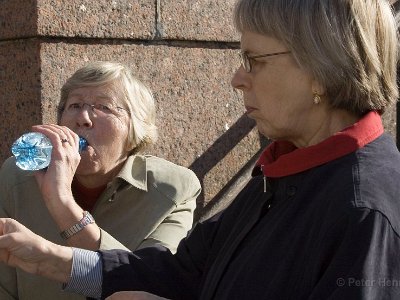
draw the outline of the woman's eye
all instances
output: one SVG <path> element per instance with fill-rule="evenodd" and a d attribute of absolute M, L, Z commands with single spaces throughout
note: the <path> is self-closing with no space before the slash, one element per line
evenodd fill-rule
<path fill-rule="evenodd" d="M 73 103 L 69 105 L 68 108 L 69 109 L 75 110 L 76 109 L 80 109 L 81 107 L 82 106 L 78 103 Z"/>
<path fill-rule="evenodd" d="M 111 110 L 108 106 L 100 104 L 98 106 L 101 111 L 106 112 L 111 112 Z"/>

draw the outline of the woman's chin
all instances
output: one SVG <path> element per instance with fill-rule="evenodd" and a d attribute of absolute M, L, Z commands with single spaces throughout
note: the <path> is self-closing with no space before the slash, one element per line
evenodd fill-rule
<path fill-rule="evenodd" d="M 86 175 L 93 174 L 97 172 L 96 164 L 91 161 L 81 160 L 81 161 L 77 168 L 76 173 L 78 175 Z"/>

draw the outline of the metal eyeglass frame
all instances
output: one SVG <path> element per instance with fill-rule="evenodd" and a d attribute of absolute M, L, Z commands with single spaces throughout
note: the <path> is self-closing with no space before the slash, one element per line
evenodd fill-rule
<path fill-rule="evenodd" d="M 281 51 L 283 52 L 279 52 L 264 54 L 260 55 L 250 56 L 245 52 L 240 52 L 239 54 L 241 61 L 241 63 L 247 73 L 250 73 L 252 69 L 251 59 L 252 60 L 259 58 L 268 57 L 291 53 L 291 51 Z"/>

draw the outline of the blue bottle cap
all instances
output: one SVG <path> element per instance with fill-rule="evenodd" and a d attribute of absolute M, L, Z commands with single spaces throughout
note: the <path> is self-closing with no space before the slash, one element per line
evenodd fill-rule
<path fill-rule="evenodd" d="M 80 153 L 85 150 L 86 150 L 86 149 L 88 145 L 88 143 L 86 139 L 82 137 L 79 137 L 79 153 Z"/>

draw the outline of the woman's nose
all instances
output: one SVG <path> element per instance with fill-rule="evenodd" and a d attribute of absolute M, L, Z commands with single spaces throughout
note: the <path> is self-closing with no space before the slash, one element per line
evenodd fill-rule
<path fill-rule="evenodd" d="M 90 106 L 83 106 L 82 108 L 76 116 L 76 122 L 78 126 L 83 127 L 91 127 L 93 126 L 93 122 L 92 120 L 93 116 L 92 109 Z"/>
<path fill-rule="evenodd" d="M 250 84 L 249 80 L 246 78 L 248 74 L 244 69 L 243 66 L 240 66 L 236 71 L 233 76 L 231 80 L 231 84 L 234 88 L 242 90 L 248 88 Z"/>

